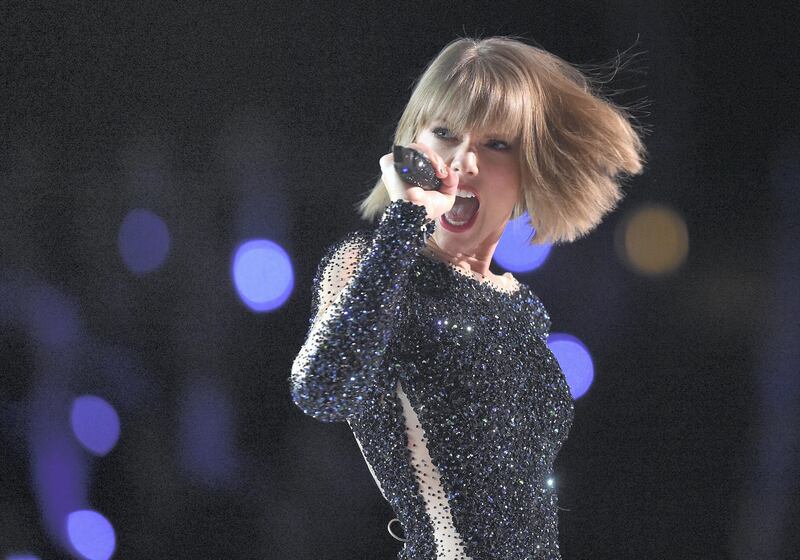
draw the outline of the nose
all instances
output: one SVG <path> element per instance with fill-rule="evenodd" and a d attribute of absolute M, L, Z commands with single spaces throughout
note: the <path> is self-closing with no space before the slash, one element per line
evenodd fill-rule
<path fill-rule="evenodd" d="M 453 154 L 452 162 L 450 163 L 450 167 L 455 171 L 459 171 L 465 174 L 473 175 L 477 175 L 478 171 L 478 167 L 477 156 L 473 148 L 469 139 L 467 138 L 456 150 Z"/>

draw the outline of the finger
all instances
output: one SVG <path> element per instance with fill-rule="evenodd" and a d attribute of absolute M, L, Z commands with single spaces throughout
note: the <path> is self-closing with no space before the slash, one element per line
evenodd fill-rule
<path fill-rule="evenodd" d="M 437 176 L 441 179 L 445 178 L 450 174 L 447 166 L 443 158 L 437 154 L 437 161 L 435 165 L 436 171 Z"/>
<path fill-rule="evenodd" d="M 452 188 L 454 193 L 459 183 L 459 177 L 457 173 L 452 173 L 448 172 L 445 176 L 441 177 L 442 184 L 448 188 Z"/>
<path fill-rule="evenodd" d="M 424 190 L 422 188 L 414 186 L 409 186 L 406 190 L 405 196 L 408 201 L 420 204 L 424 204 L 426 195 Z"/>

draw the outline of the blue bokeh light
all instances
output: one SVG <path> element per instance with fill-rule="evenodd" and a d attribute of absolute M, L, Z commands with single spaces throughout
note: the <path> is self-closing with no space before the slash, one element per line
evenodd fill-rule
<path fill-rule="evenodd" d="M 105 456 L 116 444 L 120 434 L 120 422 L 116 410 L 106 401 L 100 397 L 89 395 L 85 395 L 76 398 L 73 403 L 70 417 L 73 433 L 84 448 L 98 456 Z"/>
<path fill-rule="evenodd" d="M 127 268 L 136 275 L 140 275 L 153 271 L 162 265 L 168 255 L 170 244 L 170 236 L 167 226 L 161 218 L 149 210 L 143 209 L 134 209 L 127 214 L 120 227 L 118 237 L 118 248 L 121 256 Z"/>
<path fill-rule="evenodd" d="M 552 333 L 549 337 L 547 342 L 548 346 L 556 358 L 564 374 L 571 391 L 572 397 L 576 400 L 584 395 L 592 384 L 594 377 L 594 367 L 591 355 L 587 348 L 580 340 L 573 336 L 565 333 Z"/>
<path fill-rule="evenodd" d="M 38 556 L 32 554 L 26 553 L 14 553 L 8 554 L 5 558 L 5 560 L 41 560 Z"/>
<path fill-rule="evenodd" d="M 31 450 L 32 454 L 31 471 L 34 492 L 41 511 L 43 526 L 55 542 L 64 543 L 68 542 L 64 522 L 69 513 L 86 507 L 87 502 L 89 472 L 85 454 L 75 441 L 66 424 L 56 411 L 61 412 L 64 401 L 60 395 L 53 397 L 49 396 L 35 398 L 31 406 Z"/>
<path fill-rule="evenodd" d="M 85 338 L 81 322 L 79 307 L 74 300 L 66 296 L 56 288 L 43 284 L 29 286 L 19 297 L 25 299 L 27 304 L 24 311 L 32 337 L 38 342 L 50 348 L 76 348 Z"/>
<path fill-rule="evenodd" d="M 522 216 L 508 222 L 499 241 L 494 254 L 494 260 L 505 269 L 511 272 L 526 272 L 534 270 L 541 266 L 548 259 L 552 244 L 541 244 L 531 245 L 528 240 L 532 237 L 534 231 L 528 223 L 529 216 L 525 212 Z"/>
<path fill-rule="evenodd" d="M 213 487 L 224 487 L 233 482 L 237 471 L 236 432 L 234 407 L 228 394 L 216 382 L 209 379 L 195 379 L 186 389 L 181 406 L 180 423 L 180 444 L 178 448 L 179 457 L 183 467 L 192 480 Z"/>
<path fill-rule="evenodd" d="M 116 545 L 116 536 L 112 525 L 104 516 L 94 510 L 79 510 L 69 514 L 67 518 L 67 530 L 70 542 L 77 552 L 89 560 L 108 560 L 114 552 Z"/>
<path fill-rule="evenodd" d="M 258 312 L 270 311 L 280 307 L 288 298 L 294 288 L 294 273 L 290 258 L 284 249 L 275 242 L 264 239 L 254 239 L 241 244 L 237 250 L 233 259 L 232 272 L 233 281 L 240 299 L 251 309 Z"/>

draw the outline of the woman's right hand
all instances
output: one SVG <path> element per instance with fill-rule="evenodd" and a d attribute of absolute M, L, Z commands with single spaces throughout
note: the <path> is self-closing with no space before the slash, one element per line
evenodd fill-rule
<path fill-rule="evenodd" d="M 420 143 L 413 143 L 408 146 L 425 154 L 432 163 L 438 178 L 443 182 L 439 190 L 426 190 L 403 181 L 395 169 L 393 153 L 389 153 L 380 158 L 379 162 L 382 170 L 382 180 L 388 191 L 392 201 L 402 199 L 425 207 L 427 211 L 427 218 L 434 221 L 452 208 L 455 202 L 457 188 L 459 180 L 457 174 L 449 170 L 443 159 L 427 145 Z"/>

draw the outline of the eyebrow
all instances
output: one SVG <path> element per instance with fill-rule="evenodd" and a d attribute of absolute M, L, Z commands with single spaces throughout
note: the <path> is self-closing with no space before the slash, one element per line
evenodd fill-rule
<path fill-rule="evenodd" d="M 484 137 L 494 140 L 500 140 L 509 144 L 515 144 L 519 141 L 519 136 L 512 133 L 503 133 L 495 131 L 496 132 L 488 133 Z"/>
<path fill-rule="evenodd" d="M 517 135 L 499 132 L 500 131 L 493 131 L 488 133 L 484 133 L 483 135 L 488 138 L 506 141 L 509 143 L 514 143 L 518 139 Z M 430 126 L 440 126 L 452 129 L 453 125 L 445 118 L 435 118 L 430 121 Z"/>

